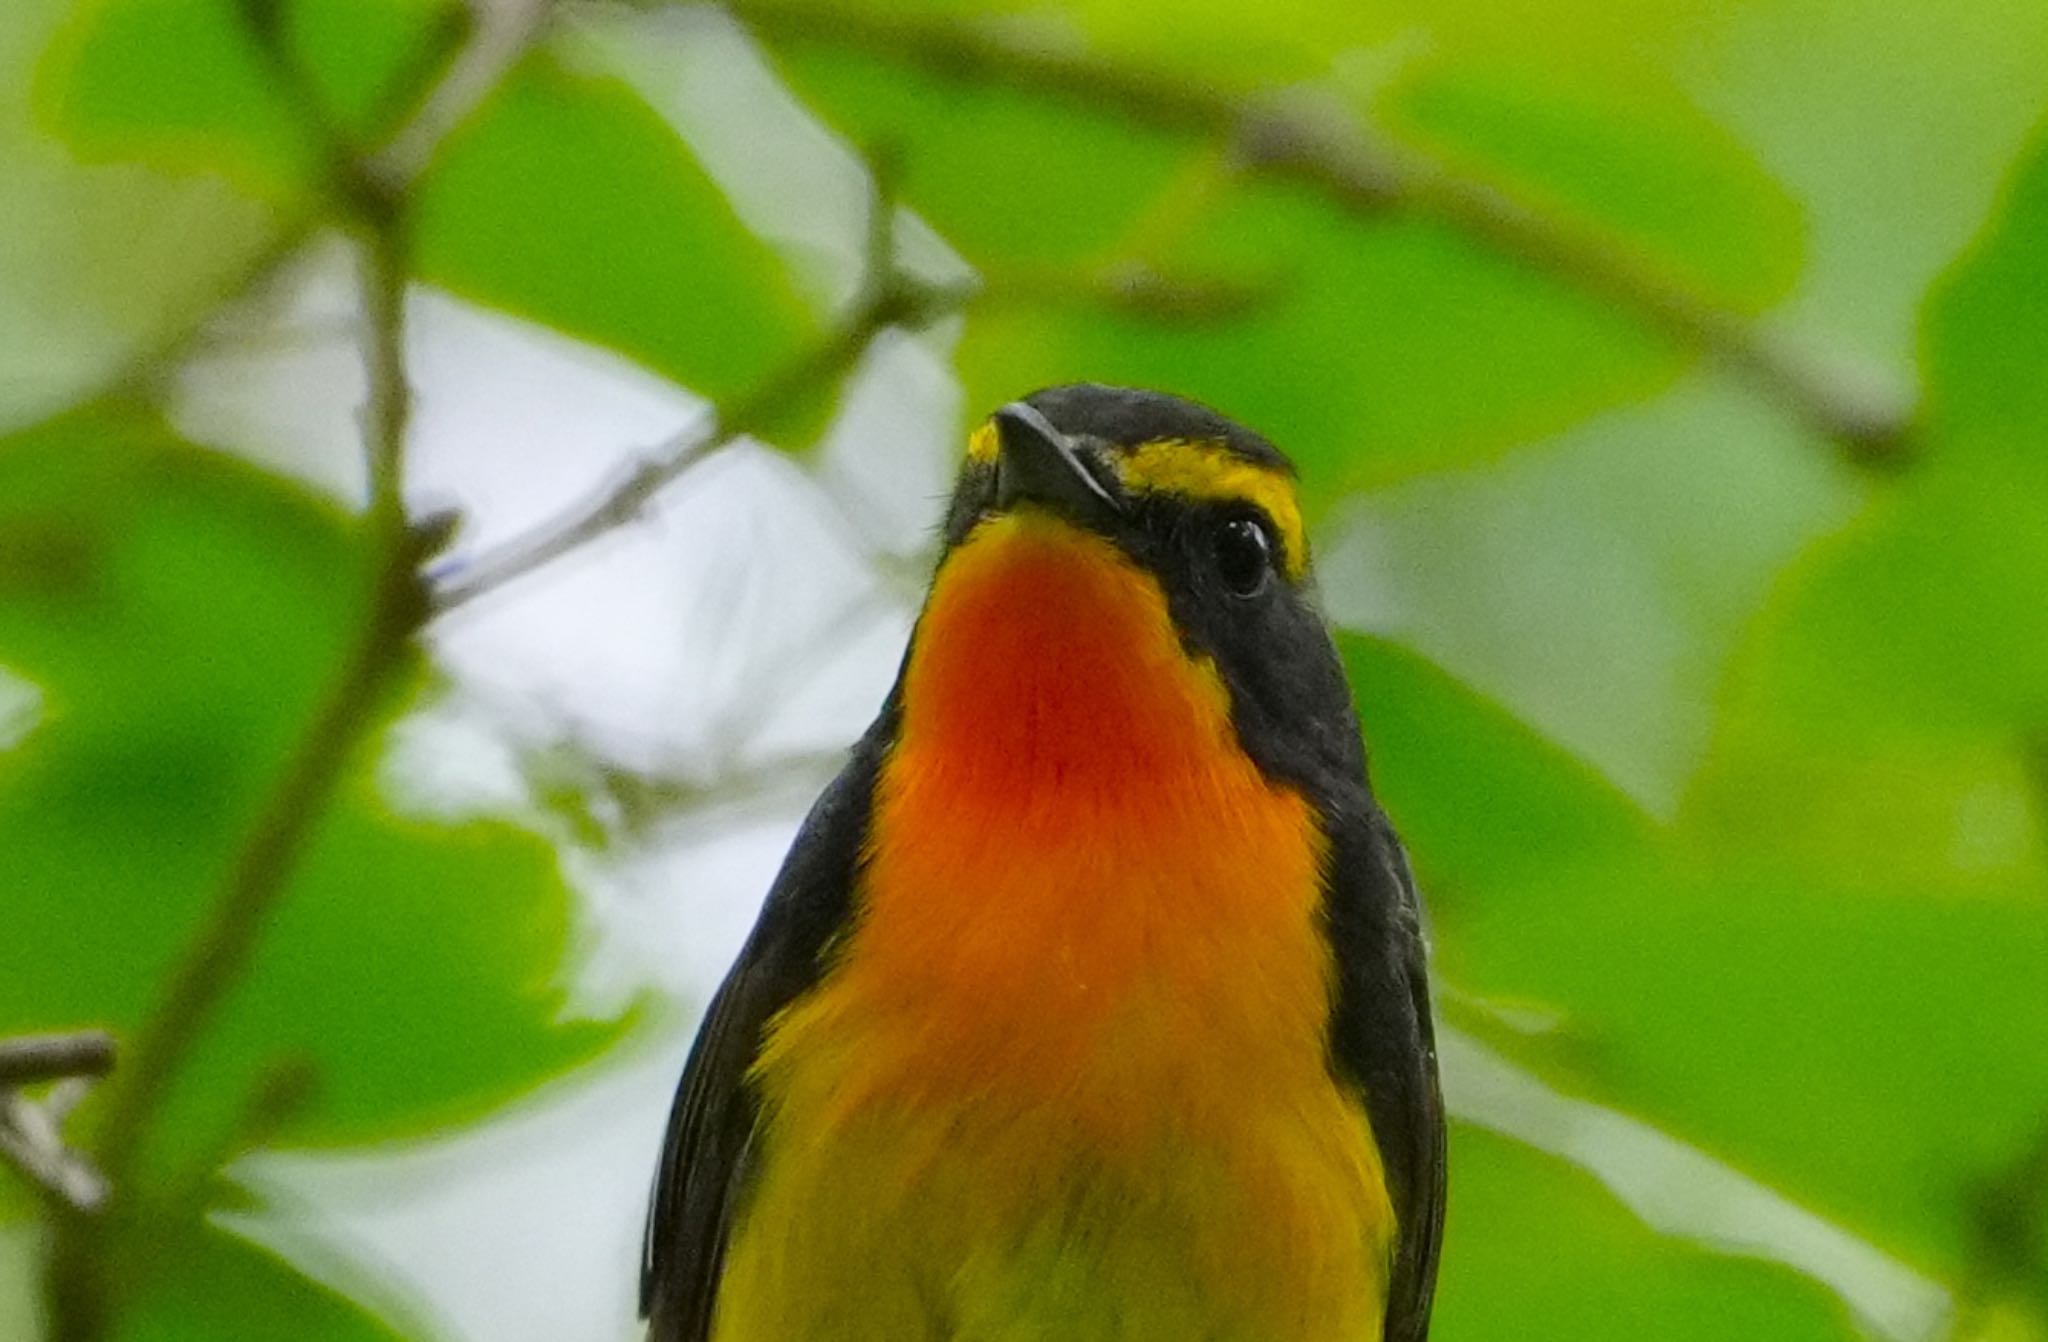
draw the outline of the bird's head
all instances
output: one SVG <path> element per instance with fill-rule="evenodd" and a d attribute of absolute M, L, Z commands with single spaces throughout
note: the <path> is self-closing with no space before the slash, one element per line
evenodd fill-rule
<path fill-rule="evenodd" d="M 978 731 L 1004 733 L 989 720 L 1028 709 L 1040 717 L 1060 712 L 1110 742 L 1186 732 L 1176 717 L 1208 703 L 1268 778 L 1303 786 L 1361 774 L 1360 745 L 1349 693 L 1314 595 L 1302 512 L 1291 462 L 1267 440 L 1201 405 L 1157 392 L 1078 383 L 1045 390 L 1003 407 L 974 432 L 947 518 L 942 558 L 907 670 L 907 688 L 964 715 L 981 715 Z M 1018 749 L 1037 737 L 1015 724 Z"/>

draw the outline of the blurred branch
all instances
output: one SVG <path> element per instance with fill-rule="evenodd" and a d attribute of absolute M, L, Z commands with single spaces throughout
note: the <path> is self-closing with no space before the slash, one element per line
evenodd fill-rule
<path fill-rule="evenodd" d="M 51 1202 L 65 1212 L 92 1212 L 104 1200 L 105 1182 L 90 1161 L 64 1143 L 61 1125 L 92 1080 L 105 1076 L 114 1066 L 115 1044 L 106 1031 L 91 1030 L 64 1034 L 28 1036 L 0 1041 L 0 1157 L 20 1171 Z M 20 1087 L 57 1082 L 43 1102 L 37 1103 L 18 1093 Z"/>
<path fill-rule="evenodd" d="M 172 969 L 165 994 L 138 1032 L 129 1066 L 117 1077 L 106 1120 L 103 1151 L 110 1174 L 125 1173 L 170 1082 L 187 1057 L 220 1000 L 240 975 L 351 750 L 428 609 L 415 571 L 431 538 L 406 528 L 397 495 L 397 477 L 409 400 L 403 379 L 399 295 L 404 277 L 373 259 L 365 263 L 365 310 L 378 318 L 366 334 L 364 360 L 372 380 L 365 427 L 366 449 L 376 486 L 371 528 L 382 548 L 366 621 L 344 670 L 311 724 L 229 874 L 222 896 Z"/>
<path fill-rule="evenodd" d="M 1972 1189 L 1968 1202 L 1968 1220 L 1977 1293 L 1989 1298 L 2012 1293 L 2027 1297 L 2048 1317 L 2048 1123 L 2043 1123 L 2016 1158 Z"/>
<path fill-rule="evenodd" d="M 376 175 L 387 182 L 416 181 L 451 134 L 492 93 L 532 47 L 552 14 L 552 0 L 468 0 L 460 40 L 439 68 L 438 77 L 411 101 L 404 116 L 393 118 L 382 144 L 365 156 Z"/>
<path fill-rule="evenodd" d="M 91 1083 L 83 1075 L 61 1080 L 40 1105 L 6 1087 L 0 1085 L 0 1158 L 17 1169 L 67 1221 L 96 1212 L 106 1199 L 107 1183 L 91 1161 L 63 1141 L 63 1123 Z"/>
<path fill-rule="evenodd" d="M 115 1046 L 111 1035 L 104 1031 L 90 1030 L 64 1034 L 27 1036 L 0 1041 L 0 1090 L 74 1077 L 99 1078 L 114 1066 Z"/>
<path fill-rule="evenodd" d="M 936 287 L 905 271 L 896 260 L 894 175 L 885 160 L 871 163 L 872 192 L 861 285 L 846 313 L 813 344 L 746 394 L 709 410 L 702 422 L 629 467 L 556 516 L 470 561 L 448 567 L 435 584 L 434 613 L 447 614 L 633 521 L 665 487 L 720 450 L 775 419 L 817 389 L 829 385 L 850 371 L 877 336 L 889 328 L 919 329 L 966 304 L 974 294 L 972 286 Z"/>
<path fill-rule="evenodd" d="M 277 0 L 240 0 L 241 15 L 282 93 L 326 151 L 330 173 L 341 172 L 341 189 L 329 180 L 329 199 L 291 213 L 208 302 L 127 359 L 107 382 L 85 397 L 153 397 L 166 374 L 204 343 L 218 314 L 262 290 L 300 253 L 328 219 L 326 208 L 338 207 L 352 221 L 366 211 L 379 215 L 411 189 L 449 134 L 488 96 L 537 38 L 550 11 L 550 0 L 479 0 L 434 24 L 378 97 L 361 144 L 340 133 L 295 54 L 284 43 Z"/>
<path fill-rule="evenodd" d="M 1227 322 L 1240 319 L 1283 298 L 1291 286 L 1279 280 L 1243 280 L 1227 276 L 1163 270 L 1142 261 L 1128 259 L 1077 271 L 1065 268 L 1007 266 L 985 273 L 985 286 L 974 302 L 980 310 L 1014 302 L 1045 306 L 1084 306 L 1123 317 L 1188 326 Z"/>
<path fill-rule="evenodd" d="M 408 278 L 407 227 L 402 198 L 366 169 L 362 155 L 329 123 L 319 130 L 335 157 L 335 191 L 365 235 L 361 243 L 362 360 L 369 388 L 363 415 L 363 439 L 373 492 L 367 520 L 375 567 L 367 609 L 352 649 L 233 862 L 218 898 L 172 965 L 159 1001 L 139 1027 L 126 1065 L 111 1081 L 98 1150 L 111 1203 L 137 1201 L 135 1180 L 152 1127 L 175 1081 L 226 996 L 245 970 L 348 761 L 430 611 L 418 569 L 443 539 L 435 528 L 413 528 L 405 516 L 401 491 L 404 446 L 412 399 L 405 375 L 404 295 Z M 46 1277 L 52 1336 L 56 1342 L 97 1342 L 110 1327 L 110 1238 L 102 1217 L 60 1219 Z M 304 71 L 283 51 L 273 4 L 246 0 L 241 10 L 255 40 L 272 48 L 277 72 L 310 118 L 324 115 Z"/>
<path fill-rule="evenodd" d="M 1345 112 L 1255 90 L 1233 91 L 1103 59 L 1087 52 L 1020 40 L 1011 32 L 899 9 L 818 4 L 813 0 L 729 0 L 728 9 L 769 41 L 814 43 L 854 49 L 950 78 L 1012 87 L 1232 147 L 1243 173 L 1312 189 L 1344 210 L 1367 217 L 1403 211 L 1434 218 L 1534 268 L 1627 311 L 1650 329 L 1739 373 L 1866 469 L 1896 469 L 1910 457 L 1908 399 L 1819 364 L 1743 315 L 1725 308 L 1638 257 L 1617 239 L 1526 203 L 1502 189 L 1373 132 Z"/>

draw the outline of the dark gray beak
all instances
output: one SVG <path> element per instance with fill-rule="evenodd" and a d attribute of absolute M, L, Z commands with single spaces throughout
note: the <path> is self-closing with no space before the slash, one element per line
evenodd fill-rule
<path fill-rule="evenodd" d="M 994 416 L 1000 443 L 996 483 L 996 504 L 1005 510 L 1025 501 L 1048 507 L 1084 524 L 1101 530 L 1121 515 L 1124 507 L 1083 461 L 1072 444 L 1038 411 L 1020 400 L 1001 408 Z"/>

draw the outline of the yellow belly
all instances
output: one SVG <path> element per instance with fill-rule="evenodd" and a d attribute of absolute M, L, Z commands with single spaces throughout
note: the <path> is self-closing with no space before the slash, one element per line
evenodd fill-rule
<path fill-rule="evenodd" d="M 1366 1342 L 1379 1336 L 1388 1225 L 1378 1167 L 1362 1115 L 1333 1093 L 1311 1115 L 1246 1096 L 1236 1139 L 1222 1143 L 1162 1129 L 1140 1148 L 1104 1152 L 1071 1143 L 1039 1115 L 987 1111 L 869 1112 L 817 1127 L 814 1113 L 784 1109 L 757 1149 L 757 1178 L 726 1260 L 713 1342 L 1306 1342 Z"/>

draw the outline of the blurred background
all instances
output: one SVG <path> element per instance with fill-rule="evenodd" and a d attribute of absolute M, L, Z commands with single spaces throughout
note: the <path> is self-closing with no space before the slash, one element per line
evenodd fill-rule
<path fill-rule="evenodd" d="M 1362 709 L 1378 790 L 1411 845 L 1431 912 L 1453 1163 L 1438 1339 L 2048 1340 L 2048 196 L 2048 12 L 2034 0 L 1288 0 L 1259 6 L 1150 0 L 749 0 L 724 6 L 491 0 L 11 0 L 0 17 L 0 1039 L 107 1029 L 119 1055 L 0 1042 L 0 1339 L 559 1341 L 632 1339 L 640 1219 L 670 1095 L 693 1028 L 806 807 L 888 687 L 930 562 L 932 525 L 968 428 L 996 405 L 1055 380 L 1127 381 L 1197 396 L 1267 433 L 1301 463 L 1322 589 Z"/>

